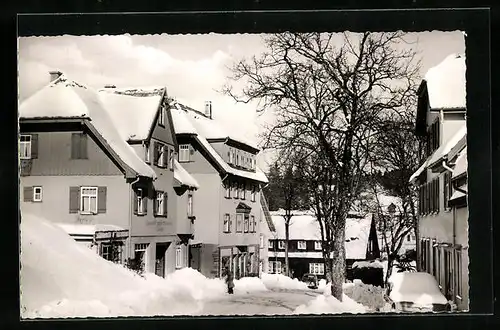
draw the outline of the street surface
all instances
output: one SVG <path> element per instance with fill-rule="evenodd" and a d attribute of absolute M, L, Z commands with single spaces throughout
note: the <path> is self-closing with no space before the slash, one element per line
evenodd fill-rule
<path fill-rule="evenodd" d="M 261 292 L 255 292 L 247 294 L 242 294 L 226 295 L 221 298 L 214 300 L 206 301 L 203 310 L 198 315 L 289 315 L 300 305 L 305 304 L 313 299 L 322 292 L 316 290 L 276 290 Z"/>

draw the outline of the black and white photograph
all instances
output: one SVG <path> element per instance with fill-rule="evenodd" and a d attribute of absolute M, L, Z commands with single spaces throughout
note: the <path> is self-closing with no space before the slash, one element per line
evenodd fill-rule
<path fill-rule="evenodd" d="M 18 84 L 20 235 L 20 305 L 21 319 L 98 318 L 172 316 L 445 313 L 469 312 L 469 250 L 466 100 L 466 32 L 459 31 L 318 32 L 165 34 L 22 36 L 18 38 Z"/>

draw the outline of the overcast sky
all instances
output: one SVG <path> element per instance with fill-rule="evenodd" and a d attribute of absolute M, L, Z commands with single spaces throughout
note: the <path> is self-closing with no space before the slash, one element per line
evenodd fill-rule
<path fill-rule="evenodd" d="M 259 130 L 259 123 L 268 119 L 264 117 L 258 118 L 253 104 L 236 104 L 232 99 L 217 92 L 226 83 L 228 74 L 227 67 L 242 58 L 262 53 L 265 49 L 260 35 L 240 34 L 227 35 L 217 34 L 181 35 L 164 35 L 81 36 L 31 37 L 19 38 L 19 97 L 21 102 L 49 82 L 48 70 L 59 69 L 73 79 L 99 89 L 108 83 L 121 87 L 159 85 L 167 87 L 168 94 L 201 111 L 205 100 L 212 100 L 214 117 L 230 130 L 236 130 L 254 139 Z M 422 77 L 430 67 L 436 65 L 451 53 L 465 53 L 464 35 L 460 32 L 433 32 L 411 33 L 410 38 L 415 42 L 414 47 L 419 53 L 422 63 Z M 270 157 L 261 157 L 259 163 L 263 168 Z"/>

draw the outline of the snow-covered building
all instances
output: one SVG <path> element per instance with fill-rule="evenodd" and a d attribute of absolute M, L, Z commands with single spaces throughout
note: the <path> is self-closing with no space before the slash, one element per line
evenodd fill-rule
<path fill-rule="evenodd" d="M 166 104 L 166 88 L 157 88 L 145 91 L 99 92 L 68 78 L 60 72 L 51 72 L 51 82 L 19 105 L 21 184 L 23 191 L 21 211 L 37 214 L 60 224 L 73 238 L 92 237 L 100 254 L 106 257 L 111 241 L 122 241 L 120 261 L 131 259 L 142 260 L 145 271 L 162 276 L 187 264 L 187 250 L 181 243 L 187 244 L 192 232 L 190 216 L 193 194 L 198 184 L 175 160 L 177 146 Z"/>
<path fill-rule="evenodd" d="M 309 212 L 294 211 L 290 224 L 289 231 L 288 253 L 290 270 L 293 277 L 299 278 L 308 273 L 316 274 L 320 279 L 325 277 L 324 261 L 322 251 L 320 226 L 314 215 Z M 352 280 L 352 264 L 357 261 L 373 260 L 380 257 L 380 252 L 375 223 L 372 214 L 361 215 L 351 214 L 346 220 L 345 238 L 346 272 L 346 278 Z M 284 211 L 271 212 L 273 222 L 277 232 L 269 241 L 268 253 L 269 263 L 268 273 L 283 273 L 285 265 L 285 226 Z"/>
<path fill-rule="evenodd" d="M 425 160 L 421 166 L 410 179 L 419 189 L 419 222 L 417 234 L 418 268 L 435 276 L 447 298 L 454 301 L 461 310 L 468 310 L 468 216 L 466 196 L 467 192 L 466 161 L 466 65 L 465 56 L 452 54 L 446 58 L 439 64 L 428 71 L 418 90 L 418 102 L 416 124 L 416 134 L 425 141 L 426 149 L 422 150 Z"/>
<path fill-rule="evenodd" d="M 225 266 L 229 267 L 237 278 L 251 274 L 257 274 L 259 269 L 260 231 L 260 220 L 262 215 L 260 193 L 263 184 L 267 183 L 266 175 L 256 166 L 256 156 L 259 152 L 259 148 L 245 138 L 229 132 L 219 125 L 213 117 L 211 102 L 206 102 L 205 111 L 201 112 L 177 101 L 171 101 L 170 108 L 177 141 L 179 145 L 179 162 L 201 184 L 197 194 L 198 201 L 194 207 L 197 217 L 194 224 L 194 240 L 189 244 L 190 266 L 208 277 L 219 277 Z"/>

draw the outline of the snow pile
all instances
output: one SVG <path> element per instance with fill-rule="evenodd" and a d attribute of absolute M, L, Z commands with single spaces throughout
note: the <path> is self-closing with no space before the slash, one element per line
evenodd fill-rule
<path fill-rule="evenodd" d="M 306 304 L 298 306 L 294 311 L 294 314 L 329 314 L 352 313 L 350 314 L 364 313 L 367 311 L 365 307 L 358 303 L 353 300 L 344 294 L 342 298 L 342 302 L 330 295 L 320 295 Z"/>
<path fill-rule="evenodd" d="M 262 273 L 261 279 L 264 285 L 269 289 L 276 289 L 299 290 L 307 290 L 307 284 L 296 279 L 291 279 L 291 278 L 281 274 L 274 274 Z"/>
<path fill-rule="evenodd" d="M 372 261 L 357 261 L 353 263 L 352 268 L 384 268 L 384 266 L 380 261 L 376 260 Z"/>
<path fill-rule="evenodd" d="M 235 284 L 234 290 L 235 294 L 244 294 L 254 292 L 268 291 L 267 287 L 264 284 L 260 278 L 256 277 L 245 277 L 238 280 L 234 280 L 234 284 Z"/>
<path fill-rule="evenodd" d="M 104 260 L 91 250 L 79 245 L 58 226 L 36 216 L 23 213 L 21 225 L 21 309 L 23 318 L 50 317 L 88 317 L 178 315 L 193 314 L 203 309 L 203 299 L 213 298 L 225 294 L 225 283 L 219 279 L 208 279 L 192 269 L 184 269 L 176 272 L 164 279 L 152 274 L 141 277 L 120 265 Z"/>

